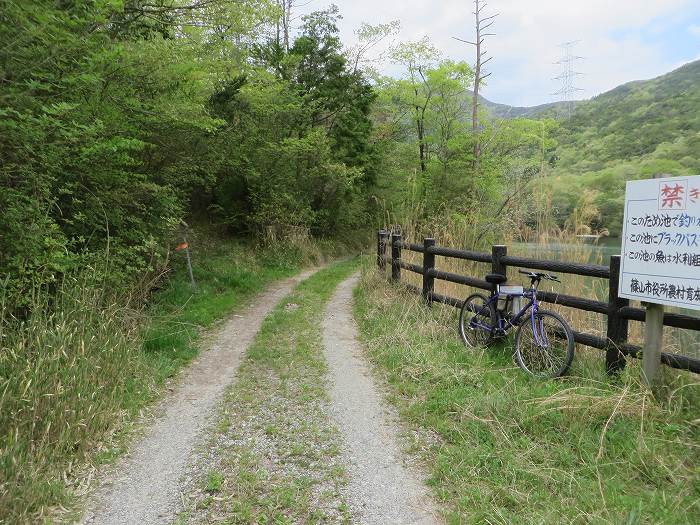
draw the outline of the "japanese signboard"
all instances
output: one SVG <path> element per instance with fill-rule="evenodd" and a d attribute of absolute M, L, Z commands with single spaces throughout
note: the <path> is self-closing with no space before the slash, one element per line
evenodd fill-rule
<path fill-rule="evenodd" d="M 654 303 L 700 310 L 700 176 L 628 181 L 626 191 L 619 293 L 621 297 Z"/>

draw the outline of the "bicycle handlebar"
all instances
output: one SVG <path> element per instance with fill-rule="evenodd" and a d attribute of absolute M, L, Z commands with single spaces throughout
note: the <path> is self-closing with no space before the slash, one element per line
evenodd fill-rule
<path fill-rule="evenodd" d="M 533 272 L 531 271 L 519 270 L 519 273 L 526 275 L 532 279 L 533 281 L 538 280 L 544 279 L 549 280 L 556 282 L 561 282 L 558 277 L 558 276 L 550 274 L 544 273 Z"/>

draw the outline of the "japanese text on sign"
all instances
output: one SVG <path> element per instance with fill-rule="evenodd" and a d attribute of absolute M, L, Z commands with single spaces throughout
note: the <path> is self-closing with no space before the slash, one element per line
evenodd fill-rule
<path fill-rule="evenodd" d="M 619 293 L 621 297 L 700 310 L 700 176 L 694 177 L 659 179 L 627 182 Z"/>

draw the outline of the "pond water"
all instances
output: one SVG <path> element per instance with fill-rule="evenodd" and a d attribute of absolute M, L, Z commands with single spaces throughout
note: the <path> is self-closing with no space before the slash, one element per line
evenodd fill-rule
<path fill-rule="evenodd" d="M 596 243 L 578 243 L 574 244 L 558 243 L 515 243 L 509 246 L 511 252 L 515 255 L 526 257 L 539 258 L 543 258 L 560 261 L 568 261 L 583 262 L 593 264 L 601 264 L 608 265 L 610 256 L 615 255 L 619 255 L 621 250 L 621 238 L 605 238 Z"/>

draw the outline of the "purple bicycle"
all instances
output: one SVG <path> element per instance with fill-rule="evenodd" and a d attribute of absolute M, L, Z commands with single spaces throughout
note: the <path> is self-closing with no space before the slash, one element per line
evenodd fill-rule
<path fill-rule="evenodd" d="M 459 331 L 465 345 L 472 348 L 486 346 L 493 340 L 505 337 L 511 329 L 516 328 L 514 358 L 519 367 L 529 374 L 539 377 L 559 377 L 567 372 L 573 360 L 575 343 L 573 333 L 566 321 L 557 313 L 540 309 L 537 297 L 537 290 L 542 279 L 560 282 L 556 275 L 520 270 L 520 273 L 529 277 L 531 281 L 530 288 L 502 286 L 507 282 L 506 276 L 498 274 L 490 274 L 486 276 L 486 281 L 496 286 L 496 291 L 488 298 L 481 294 L 473 294 L 464 301 L 459 315 Z M 528 303 L 520 309 L 511 307 L 523 299 Z"/>

